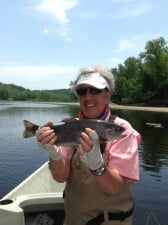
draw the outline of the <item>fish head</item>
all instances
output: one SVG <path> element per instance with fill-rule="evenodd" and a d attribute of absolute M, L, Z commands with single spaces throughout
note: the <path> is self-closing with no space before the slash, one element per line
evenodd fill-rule
<path fill-rule="evenodd" d="M 106 141 L 111 141 L 120 139 L 126 136 L 123 132 L 126 130 L 122 127 L 118 126 L 114 127 L 105 129 L 104 133 L 104 137 Z"/>

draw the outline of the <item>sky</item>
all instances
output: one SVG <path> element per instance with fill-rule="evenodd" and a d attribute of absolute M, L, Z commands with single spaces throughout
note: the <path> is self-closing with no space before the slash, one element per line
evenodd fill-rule
<path fill-rule="evenodd" d="M 168 42 L 168 30 L 167 26 L 168 16 L 167 12 L 168 6 L 168 0 L 25 0 L 19 0 L 15 1 L 9 0 L 0 0 L 0 78 L 0 82 L 5 83 L 11 83 L 33 90 L 55 89 L 70 88 L 70 82 L 74 80 L 78 73 L 81 67 L 90 66 L 98 64 L 102 65 L 110 69 L 116 67 L 121 64 L 129 57 L 137 57 L 141 52 L 145 51 L 145 46 L 148 41 L 162 37 Z"/>

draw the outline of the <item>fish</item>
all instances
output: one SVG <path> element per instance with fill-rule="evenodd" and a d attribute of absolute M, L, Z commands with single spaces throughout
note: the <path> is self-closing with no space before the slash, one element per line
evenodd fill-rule
<path fill-rule="evenodd" d="M 92 119 L 84 119 L 80 120 L 75 118 L 66 118 L 62 120 L 63 124 L 53 125 L 49 127 L 54 130 L 55 134 L 57 137 L 56 143 L 54 143 L 58 146 L 66 146 L 77 147 L 79 144 L 79 140 L 81 136 L 81 133 L 85 131 L 85 128 L 90 128 L 94 130 L 95 130 L 98 135 L 100 143 L 105 143 L 109 141 L 117 140 L 124 137 L 125 135 L 121 133 L 123 133 L 125 129 L 122 127 L 117 125 L 112 121 L 107 121 Z M 23 137 L 26 138 L 32 137 L 36 135 L 37 128 L 42 127 L 27 120 L 22 121 L 24 122 L 25 129 L 23 133 Z"/>

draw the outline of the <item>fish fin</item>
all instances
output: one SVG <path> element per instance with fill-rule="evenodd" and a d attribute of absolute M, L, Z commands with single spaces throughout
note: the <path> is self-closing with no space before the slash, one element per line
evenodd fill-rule
<path fill-rule="evenodd" d="M 76 118 L 63 118 L 65 119 L 61 120 L 61 122 L 67 123 L 77 121 L 79 120 Z"/>
<path fill-rule="evenodd" d="M 36 130 L 40 127 L 38 125 L 34 124 L 31 122 L 27 120 L 25 120 L 23 121 L 25 128 L 25 129 L 23 133 L 23 137 L 26 138 L 32 137 L 35 136 L 36 132 Z"/>
<path fill-rule="evenodd" d="M 114 123 L 114 121 L 117 116 L 115 115 L 111 115 L 109 119 L 109 123 L 110 122 Z"/>

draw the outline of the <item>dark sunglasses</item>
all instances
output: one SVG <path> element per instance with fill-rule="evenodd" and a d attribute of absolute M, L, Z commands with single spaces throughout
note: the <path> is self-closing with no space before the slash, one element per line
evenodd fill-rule
<path fill-rule="evenodd" d="M 89 94 L 94 95 L 100 94 L 102 91 L 107 89 L 108 88 L 103 89 L 99 89 L 94 87 L 82 87 L 84 88 L 80 88 L 76 89 L 76 92 L 78 96 L 80 96 L 87 95 L 85 94 L 89 92 Z"/>

